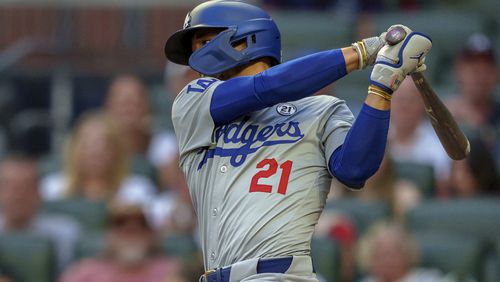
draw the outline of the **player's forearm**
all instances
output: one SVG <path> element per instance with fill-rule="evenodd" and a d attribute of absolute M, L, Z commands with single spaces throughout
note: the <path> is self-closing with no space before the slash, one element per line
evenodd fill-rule
<path fill-rule="evenodd" d="M 346 137 L 343 145 L 336 150 L 329 159 L 329 168 L 333 175 L 341 182 L 352 188 L 360 188 L 364 186 L 365 181 L 377 171 L 383 158 L 386 144 L 389 125 L 390 112 L 376 109 L 365 104 Z"/>
<path fill-rule="evenodd" d="M 342 53 L 344 57 L 347 73 L 349 73 L 353 71 L 359 69 L 359 56 L 357 52 L 351 47 L 346 47 L 341 49 Z"/>
<path fill-rule="evenodd" d="M 346 75 L 347 73 L 345 58 L 343 53 L 340 49 L 336 49 L 317 53 L 296 59 L 271 68 L 254 76 L 238 77 L 229 80 L 219 85 L 214 92 L 211 104 L 211 114 L 216 124 L 223 124 L 231 121 L 245 114 L 271 106 L 279 103 L 298 100 L 312 95 L 321 89 Z"/>

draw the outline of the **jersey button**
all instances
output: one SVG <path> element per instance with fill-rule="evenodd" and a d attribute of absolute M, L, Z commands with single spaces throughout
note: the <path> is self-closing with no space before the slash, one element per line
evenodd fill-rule
<path fill-rule="evenodd" d="M 220 172 L 222 173 L 226 173 L 227 171 L 227 167 L 228 166 L 224 165 L 220 167 Z"/>
<path fill-rule="evenodd" d="M 211 252 L 210 257 L 211 260 L 214 261 L 216 257 L 216 256 L 215 252 Z"/>
<path fill-rule="evenodd" d="M 217 216 L 218 212 L 218 210 L 219 209 L 215 208 L 212 210 L 212 214 L 214 217 Z"/>

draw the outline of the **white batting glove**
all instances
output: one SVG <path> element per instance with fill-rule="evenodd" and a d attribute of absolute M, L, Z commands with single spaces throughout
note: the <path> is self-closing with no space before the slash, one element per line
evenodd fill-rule
<path fill-rule="evenodd" d="M 357 42 L 353 43 L 352 46 L 358 54 L 359 60 L 359 69 L 363 69 L 374 64 L 378 53 L 381 48 L 385 45 L 385 37 L 386 31 L 379 36 L 367 38 Z"/>
<path fill-rule="evenodd" d="M 430 38 L 423 34 L 411 31 L 411 29 L 403 26 L 407 32 L 406 38 L 398 44 L 392 46 L 386 45 L 379 52 L 375 64 L 370 77 L 370 83 L 381 88 L 386 92 L 390 94 L 398 88 L 400 84 L 408 74 L 418 71 L 422 71 L 426 69 L 425 62 L 425 57 L 432 46 L 432 42 Z"/>

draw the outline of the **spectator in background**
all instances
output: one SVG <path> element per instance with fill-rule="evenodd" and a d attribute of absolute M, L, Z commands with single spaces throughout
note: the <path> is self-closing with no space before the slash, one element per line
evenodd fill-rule
<path fill-rule="evenodd" d="M 9 277 L 11 276 L 4 274 L 0 269 L 0 282 L 15 282 Z"/>
<path fill-rule="evenodd" d="M 155 135 L 152 141 L 149 153 L 149 158 L 158 171 L 158 178 L 162 191 L 178 190 L 185 188 L 185 185 L 183 173 L 180 171 L 178 163 L 178 155 L 177 140 L 173 131 L 169 130 Z M 176 96 L 182 89 L 186 85 L 193 80 L 199 77 L 199 75 L 189 67 L 168 62 L 165 72 L 165 82 L 167 90 L 167 95 L 166 99 L 174 100 Z"/>
<path fill-rule="evenodd" d="M 134 75 L 121 75 L 114 78 L 110 84 L 107 95 L 105 109 L 114 119 L 124 135 L 125 145 L 131 159 L 130 165 L 133 172 L 147 176 L 152 180 L 156 182 L 156 173 L 154 168 L 151 163 L 147 158 L 148 153 L 153 134 L 152 129 L 152 118 L 150 106 L 150 99 L 148 89 L 142 80 L 138 77 Z"/>
<path fill-rule="evenodd" d="M 403 221 L 407 211 L 419 204 L 423 197 L 421 189 L 414 183 L 408 180 L 399 178 L 395 169 L 395 163 L 386 152 L 386 153 L 379 169 L 365 184 L 364 189 L 356 191 L 345 189 L 336 189 L 332 187 L 329 194 L 328 201 L 341 198 L 355 198 L 365 202 L 379 202 L 384 203 L 389 207 L 395 220 Z M 318 224 L 327 224 L 328 217 L 322 216 Z M 322 214 L 328 214 L 327 210 Z M 389 151 L 389 146 L 386 151 Z"/>
<path fill-rule="evenodd" d="M 176 260 L 162 255 L 156 240 L 156 235 L 148 221 L 140 206 L 114 202 L 110 208 L 110 216 L 106 233 L 106 244 L 104 252 L 99 258 L 83 260 L 70 267 L 62 276 L 61 282 L 156 282 L 171 282 L 184 281 L 180 278 L 181 264 Z"/>
<path fill-rule="evenodd" d="M 0 166 L 0 232 L 32 232 L 49 238 L 54 244 L 57 256 L 58 268 L 61 271 L 66 265 L 70 263 L 74 256 L 74 246 L 79 235 L 80 231 L 79 225 L 69 218 L 61 216 L 47 215 L 43 215 L 39 213 L 39 208 L 41 203 L 38 188 L 38 173 L 36 161 L 21 155 L 10 155 L 1 161 Z"/>
<path fill-rule="evenodd" d="M 378 201 L 386 203 L 390 206 L 392 206 L 394 201 L 396 187 L 399 181 L 398 177 L 394 168 L 394 164 L 390 157 L 387 153 L 386 153 L 380 167 L 374 175 L 367 180 L 363 189 L 358 191 L 343 189 L 343 192 L 349 197 L 355 197 L 364 201 Z"/>
<path fill-rule="evenodd" d="M 335 209 L 328 209 L 329 204 L 335 208 L 335 202 L 330 201 L 343 198 L 355 198 L 364 202 L 381 202 L 386 204 L 393 211 L 392 213 L 396 219 L 401 219 L 407 210 L 413 207 L 419 203 L 421 198 L 419 190 L 412 183 L 399 179 L 394 168 L 394 164 L 389 155 L 386 153 L 379 169 L 365 184 L 364 189 L 356 191 L 345 189 L 337 189 L 333 186 L 337 184 L 333 180 L 326 206 L 318 222 L 314 235 L 316 237 L 329 237 L 339 243 L 341 260 L 340 261 L 340 281 L 353 281 L 355 276 L 356 262 L 356 243 L 358 231 L 349 215 Z"/>
<path fill-rule="evenodd" d="M 423 196 L 421 191 L 417 185 L 407 180 L 399 178 L 395 170 L 396 165 L 389 155 L 386 153 L 379 169 L 366 183 L 364 189 L 357 191 L 347 191 L 349 195 L 365 201 L 377 201 L 386 203 L 392 212 L 395 220 L 403 220 L 407 211 L 419 204 Z M 390 146 L 386 148 L 390 151 Z"/>
<path fill-rule="evenodd" d="M 333 240 L 339 244 L 340 250 L 340 264 L 338 276 L 340 281 L 354 281 L 356 265 L 355 255 L 357 235 L 357 230 L 353 221 L 348 215 L 338 211 L 325 209 L 322 214 L 316 226 L 314 234 L 313 233 L 314 238 L 325 238 Z"/>
<path fill-rule="evenodd" d="M 397 162 L 410 162 L 433 166 L 436 178 L 437 195 L 446 195 L 450 172 L 451 162 L 430 124 L 426 119 L 425 112 L 425 108 L 419 93 L 411 78 L 407 78 L 402 83 L 400 87 L 394 95 L 391 110 L 391 127 L 389 131 L 389 152 L 392 159 Z"/>
<path fill-rule="evenodd" d="M 466 44 L 458 56 L 455 65 L 455 73 L 459 88 L 459 95 L 449 100 L 447 105 L 456 119 L 473 127 L 479 127 L 496 126 L 500 125 L 500 104 L 495 98 L 495 89 L 498 79 L 498 71 L 492 44 L 490 40 L 483 34 L 474 34 L 468 38 Z"/>
<path fill-rule="evenodd" d="M 177 140 L 173 131 L 166 131 L 155 135 L 152 142 L 150 152 L 150 159 L 157 169 L 161 192 L 155 199 L 148 211 L 152 218 L 155 226 L 161 230 L 164 234 L 173 233 L 191 233 L 196 226 L 196 217 L 193 210 L 187 185 L 178 163 L 178 155 Z M 199 77 L 198 73 L 194 71 L 188 66 L 180 65 L 168 62 L 165 72 L 165 80 L 168 96 L 167 98 L 174 100 L 177 94 L 191 81 Z"/>
<path fill-rule="evenodd" d="M 437 271 L 420 269 L 416 268 L 419 257 L 418 250 L 415 242 L 407 231 L 401 225 L 394 223 L 383 223 L 376 226 L 361 239 L 359 246 L 359 256 L 361 268 L 368 274 L 361 282 L 411 282 L 434 281 L 441 281 L 442 275 Z"/>
<path fill-rule="evenodd" d="M 65 153 L 65 171 L 46 176 L 42 181 L 42 194 L 45 200 L 55 200 L 70 197 L 79 197 L 91 200 L 104 201 L 114 198 L 117 194 L 118 198 L 130 199 L 142 203 L 148 203 L 154 195 L 156 189 L 149 179 L 142 176 L 129 173 L 129 155 L 125 145 L 126 136 L 122 134 L 112 117 L 103 112 L 91 112 L 81 117 L 68 141 Z"/>
<path fill-rule="evenodd" d="M 172 97 L 175 98 L 182 89 L 190 82 L 198 78 L 199 78 L 199 74 L 188 66 L 181 65 L 170 62 L 168 62 L 165 71 L 165 82 L 168 94 Z"/>
<path fill-rule="evenodd" d="M 455 65 L 455 73 L 459 88 L 457 95 L 447 101 L 447 105 L 454 117 L 461 123 L 478 131 L 495 157 L 497 162 L 500 163 L 500 103 L 495 96 L 495 91 L 498 81 L 498 66 L 491 41 L 484 34 L 474 34 L 468 38 L 464 47 L 458 55 Z"/>
<path fill-rule="evenodd" d="M 500 196 L 500 185 L 498 177 L 496 164 L 485 144 L 479 138 L 471 138 L 471 151 L 465 160 L 457 161 L 453 161 L 451 176 L 451 188 L 454 196 L 462 198 L 468 198 L 480 196 Z"/>

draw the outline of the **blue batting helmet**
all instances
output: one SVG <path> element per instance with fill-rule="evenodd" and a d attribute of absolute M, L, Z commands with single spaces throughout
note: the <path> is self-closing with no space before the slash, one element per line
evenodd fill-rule
<path fill-rule="evenodd" d="M 216 75 L 237 66 L 243 65 L 253 60 L 264 57 L 269 57 L 273 59 L 273 64 L 279 64 L 281 60 L 281 44 L 280 33 L 275 23 L 269 15 L 261 9 L 252 5 L 235 1 L 208 1 L 194 8 L 186 17 L 183 29 L 176 32 L 170 36 L 165 45 L 165 53 L 168 59 L 176 64 L 189 65 L 200 73 L 207 75 Z M 192 53 L 191 40 L 195 31 L 206 28 L 220 28 L 224 30 L 201 48 Z M 246 40 L 247 46 L 244 50 L 238 51 L 231 45 L 242 40 Z"/>

